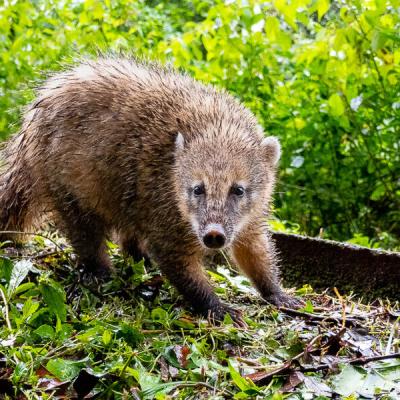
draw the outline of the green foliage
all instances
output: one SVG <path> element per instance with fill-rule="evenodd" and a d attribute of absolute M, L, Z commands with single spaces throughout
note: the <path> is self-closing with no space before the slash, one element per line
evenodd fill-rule
<path fill-rule="evenodd" d="M 79 360 L 78 361 L 66 360 L 58 358 L 50 359 L 46 365 L 46 368 L 49 373 L 53 375 L 61 381 L 67 381 L 75 378 L 79 373 L 82 368 L 85 364 L 85 363 Z"/>
<path fill-rule="evenodd" d="M 174 289 L 166 282 L 155 280 L 157 271 L 148 267 L 147 280 L 139 283 L 135 274 L 143 265 L 132 266 L 131 260 L 124 261 L 115 246 L 110 247 L 113 264 L 118 266 L 118 274 L 101 284 L 71 268 L 69 253 L 60 253 L 58 240 L 45 248 L 42 240 L 34 240 L 26 245 L 23 256 L 17 256 L 15 249 L 7 248 L 0 249 L 0 284 L 0 355 L 1 397 L 7 399 L 87 398 L 116 399 L 227 399 L 326 399 L 338 396 L 345 398 L 371 398 L 378 393 L 387 399 L 400 397 L 400 361 L 395 359 L 361 365 L 348 365 L 349 359 L 396 353 L 400 344 L 398 336 L 398 314 L 390 304 L 364 305 L 345 297 L 333 298 L 326 294 L 318 295 L 307 285 L 296 292 L 306 300 L 305 318 L 294 318 L 263 302 L 250 286 L 246 278 L 238 276 L 225 266 L 219 266 L 210 275 L 223 301 L 243 311 L 249 328 L 236 328 L 228 318 L 221 326 L 214 326 L 190 313 Z M 343 328 L 341 321 L 334 323 L 324 322 L 327 317 L 356 321 L 355 327 Z M 152 298 L 140 295 L 141 284 L 146 292 L 157 285 L 157 295 Z"/>
<path fill-rule="evenodd" d="M 65 322 L 66 318 L 66 305 L 65 307 L 66 298 L 65 293 L 62 287 L 56 282 L 50 279 L 45 278 L 40 280 L 39 286 L 39 290 L 50 312 L 55 315 L 60 322 Z"/>
<path fill-rule="evenodd" d="M 347 0 L 340 2 L 325 0 L 276 0 L 266 3 L 259 0 L 131 1 L 125 0 L 83 1 L 21 1 L 4 3 L 0 8 L 0 137 L 6 138 L 18 120 L 18 109 L 33 96 L 30 90 L 20 91 L 42 77 L 39 72 L 58 69 L 60 61 L 70 61 L 78 54 L 94 54 L 99 49 L 122 50 L 171 62 L 187 70 L 198 79 L 224 87 L 236 95 L 254 111 L 267 133 L 279 136 L 284 148 L 276 205 L 279 219 L 300 223 L 301 231 L 316 235 L 322 226 L 326 236 L 344 240 L 352 238 L 356 233 L 370 238 L 381 246 L 394 248 L 399 246 L 400 228 L 400 117 L 400 95 L 398 90 L 400 78 L 400 23 L 397 0 Z"/>

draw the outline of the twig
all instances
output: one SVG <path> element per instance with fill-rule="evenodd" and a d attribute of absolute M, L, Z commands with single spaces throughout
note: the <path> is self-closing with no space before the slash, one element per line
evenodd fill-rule
<path fill-rule="evenodd" d="M 251 366 L 254 367 L 262 367 L 258 361 L 244 358 L 240 357 L 236 357 L 237 361 L 238 361 Z M 266 368 L 264 367 L 263 367 L 264 369 Z"/>
<path fill-rule="evenodd" d="M 9 231 L 0 231 L 0 234 L 18 234 L 23 235 L 38 236 L 48 240 L 53 243 L 53 244 L 63 252 L 64 252 L 64 249 L 56 242 L 51 238 L 45 235 L 33 232 L 12 231 L 11 230 Z"/>
<path fill-rule="evenodd" d="M 243 376 L 253 381 L 255 384 L 260 385 L 260 386 L 265 384 L 274 376 L 287 371 L 288 370 L 289 370 L 292 364 L 292 360 L 290 360 L 286 362 L 281 366 L 268 372 L 264 371 L 265 372 L 257 372 L 250 374 Z"/>
<path fill-rule="evenodd" d="M 282 366 L 272 370 L 268 372 L 264 371 L 265 372 L 258 372 L 251 374 L 246 375 L 245 377 L 251 379 L 255 383 L 260 385 L 266 383 L 270 378 L 291 368 L 293 361 L 296 361 L 305 355 L 306 351 L 311 354 L 312 350 L 307 349 L 320 339 L 324 335 L 320 334 L 313 338 L 310 342 L 306 347 L 306 349 L 291 359 L 286 361 Z"/>
<path fill-rule="evenodd" d="M 335 287 L 334 286 L 333 290 L 341 304 L 342 308 L 342 327 L 343 329 L 346 325 L 346 302 L 340 294 L 337 288 Z"/>
<path fill-rule="evenodd" d="M 362 357 L 351 360 L 344 359 L 338 361 L 343 362 L 352 365 L 364 365 L 371 362 L 380 361 L 390 359 L 395 359 L 400 358 L 400 353 L 393 353 L 391 354 L 378 356 L 366 357 Z M 320 365 L 305 367 L 301 366 L 298 370 L 302 372 L 316 372 L 324 370 L 331 368 L 331 364 L 318 364 Z"/>
<path fill-rule="evenodd" d="M 400 352 L 396 352 L 398 353 L 394 353 L 386 355 L 367 357 L 362 357 L 354 359 L 349 361 L 349 364 L 354 365 L 364 365 L 370 362 L 385 360 L 390 359 L 395 359 L 400 358 Z"/>
<path fill-rule="evenodd" d="M 132 359 L 136 354 L 133 351 L 129 356 L 127 360 L 123 366 L 123 367 L 120 372 L 119 375 L 119 377 L 122 377 L 125 371 Z"/>
<path fill-rule="evenodd" d="M 279 310 L 289 315 L 303 317 L 312 320 L 324 322 L 335 323 L 339 323 L 347 327 L 354 327 L 360 324 L 359 322 L 353 318 L 330 317 L 301 311 L 284 307 L 280 307 Z"/>
<path fill-rule="evenodd" d="M 142 329 L 141 332 L 143 335 L 150 334 L 148 335 L 154 334 L 167 333 L 165 332 L 171 333 L 175 333 L 190 332 L 196 330 L 196 331 L 215 332 L 223 332 L 226 330 L 226 326 L 204 326 L 196 325 L 192 328 L 184 328 L 168 330 L 164 329 Z M 235 325 L 235 330 L 243 332 L 247 332 L 249 328 L 245 328 L 237 327 Z"/>
<path fill-rule="evenodd" d="M 270 379 L 276 375 L 289 371 L 310 372 L 316 372 L 329 369 L 332 367 L 332 364 L 321 364 L 314 366 L 300 366 L 297 368 L 293 368 L 293 361 L 298 360 L 305 353 L 303 352 L 296 356 L 292 359 L 287 361 L 281 366 L 271 371 L 267 372 L 258 372 L 251 374 L 246 375 L 245 377 L 251 379 L 255 384 L 259 385 L 263 385 L 267 383 Z M 339 362 L 344 362 L 351 365 L 364 365 L 371 362 L 400 358 L 400 352 L 387 355 L 376 356 L 370 357 L 362 357 L 351 360 L 345 359 L 338 359 Z"/>
<path fill-rule="evenodd" d="M 215 391 L 215 387 L 205 382 L 192 382 L 194 383 L 186 382 L 181 382 L 183 383 L 179 383 L 174 387 L 178 388 L 182 388 L 199 387 L 204 387 L 209 389 Z M 229 390 L 225 388 L 219 388 L 221 389 L 217 389 L 217 390 L 230 396 L 232 396 L 235 394 Z"/>
<path fill-rule="evenodd" d="M 400 316 L 394 323 L 392 327 L 388 341 L 386 348 L 385 354 L 388 355 L 390 354 L 390 349 L 392 345 L 395 332 L 396 332 L 398 323 L 400 320 Z"/>
<path fill-rule="evenodd" d="M 32 259 L 39 260 L 48 257 L 49 257 L 61 254 L 60 253 L 59 251 L 54 251 L 50 252 L 43 252 L 33 255 L 12 255 L 6 254 L 7 258 L 12 259 Z"/>

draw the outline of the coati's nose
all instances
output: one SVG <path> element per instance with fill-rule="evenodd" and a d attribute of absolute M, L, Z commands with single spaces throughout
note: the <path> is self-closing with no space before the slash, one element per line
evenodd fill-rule
<path fill-rule="evenodd" d="M 224 231 L 221 225 L 213 225 L 210 230 L 208 230 L 206 234 L 203 237 L 203 243 L 209 248 L 216 249 L 221 248 L 225 245 L 226 239 Z"/>

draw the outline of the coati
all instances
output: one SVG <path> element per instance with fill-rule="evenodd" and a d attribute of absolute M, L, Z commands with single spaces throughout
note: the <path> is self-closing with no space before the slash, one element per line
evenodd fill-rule
<path fill-rule="evenodd" d="M 205 276 L 202 266 L 202 257 L 210 252 L 222 249 L 228 250 L 242 271 L 249 277 L 264 299 L 277 305 L 296 305 L 296 300 L 283 292 L 278 279 L 278 268 L 264 220 L 273 189 L 277 162 L 280 156 L 280 146 L 276 137 L 265 137 L 253 114 L 228 93 L 198 82 L 187 75 L 156 63 L 129 58 L 105 57 L 95 60 L 86 60 L 49 78 L 38 90 L 36 99 L 26 109 L 21 130 L 4 148 L 2 158 L 6 161 L 0 176 L 0 231 L 11 231 L 38 227 L 44 215 L 50 215 L 55 224 L 67 237 L 87 270 L 99 275 L 105 275 L 112 269 L 105 245 L 105 237 L 112 232 L 117 233 L 123 251 L 136 257 L 149 256 L 197 312 L 221 320 L 227 312 L 238 325 L 243 322 L 241 314 L 219 300 Z"/>

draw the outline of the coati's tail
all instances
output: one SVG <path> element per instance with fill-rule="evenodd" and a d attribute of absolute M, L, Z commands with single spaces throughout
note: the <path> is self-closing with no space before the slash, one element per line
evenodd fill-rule
<path fill-rule="evenodd" d="M 32 225 L 32 206 L 33 198 L 32 194 L 33 188 L 33 184 L 28 170 L 23 160 L 15 156 L 7 157 L 4 153 L 0 155 L 0 162 L 5 163 L 0 170 L 0 242 L 7 240 L 12 240 L 19 241 L 23 238 L 21 234 L 10 232 L 22 232 Z"/>

